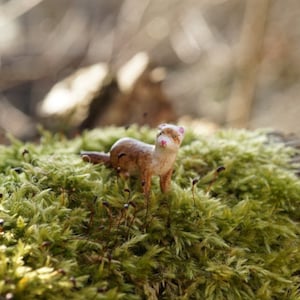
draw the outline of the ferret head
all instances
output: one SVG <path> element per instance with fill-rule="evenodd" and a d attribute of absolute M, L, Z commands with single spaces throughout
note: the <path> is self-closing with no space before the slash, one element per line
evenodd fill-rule
<path fill-rule="evenodd" d="M 174 151 L 177 151 L 180 146 L 184 136 L 184 129 L 183 127 L 170 124 L 162 124 L 158 126 L 159 130 L 159 131 L 157 135 L 156 142 L 156 147 L 160 147 L 158 148 L 163 149 Z"/>

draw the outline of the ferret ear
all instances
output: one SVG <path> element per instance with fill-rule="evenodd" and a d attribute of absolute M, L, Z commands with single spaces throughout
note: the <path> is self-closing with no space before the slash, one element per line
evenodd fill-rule
<path fill-rule="evenodd" d="M 185 131 L 184 128 L 185 127 L 180 126 L 179 129 L 179 133 L 183 135 Z"/>
<path fill-rule="evenodd" d="M 158 130 L 159 128 L 160 130 L 164 128 L 167 124 L 165 123 L 161 124 L 158 126 Z"/>

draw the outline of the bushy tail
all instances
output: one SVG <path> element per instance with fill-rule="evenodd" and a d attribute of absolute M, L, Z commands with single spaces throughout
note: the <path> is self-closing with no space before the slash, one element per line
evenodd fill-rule
<path fill-rule="evenodd" d="M 81 151 L 80 154 L 81 158 L 82 156 L 83 161 L 88 162 L 95 164 L 101 164 L 101 163 L 106 165 L 109 166 L 111 165 L 110 160 L 110 154 L 102 152 L 85 151 Z"/>

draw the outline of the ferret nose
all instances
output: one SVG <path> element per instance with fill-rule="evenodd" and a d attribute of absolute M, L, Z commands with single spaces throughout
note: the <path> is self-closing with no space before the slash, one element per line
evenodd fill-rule
<path fill-rule="evenodd" d="M 162 147 L 166 147 L 167 145 L 167 141 L 163 140 L 161 140 L 161 145 Z"/>

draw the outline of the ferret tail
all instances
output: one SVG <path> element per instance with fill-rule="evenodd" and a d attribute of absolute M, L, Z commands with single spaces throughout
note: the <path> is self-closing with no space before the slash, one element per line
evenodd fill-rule
<path fill-rule="evenodd" d="M 110 166 L 111 165 L 110 160 L 110 154 L 102 152 L 86 151 L 81 151 L 80 154 L 81 158 L 82 156 L 83 161 L 88 162 L 95 164 L 104 164 L 108 166 Z"/>

